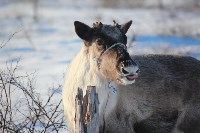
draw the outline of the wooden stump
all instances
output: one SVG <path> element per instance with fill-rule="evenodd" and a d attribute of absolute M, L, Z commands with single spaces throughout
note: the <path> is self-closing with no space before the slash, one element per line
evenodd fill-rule
<path fill-rule="evenodd" d="M 76 95 L 75 104 L 76 108 L 75 106 L 76 110 L 75 115 L 75 133 L 84 133 L 83 121 L 82 117 L 83 118 L 82 116 L 83 112 L 82 113 L 83 108 L 82 110 L 83 106 L 83 93 L 81 89 L 79 87 L 78 89 L 78 94 Z"/>
<path fill-rule="evenodd" d="M 96 92 L 96 87 L 94 86 L 88 86 L 87 89 L 86 94 L 83 98 L 83 92 L 79 87 L 78 92 L 78 93 L 76 96 L 75 102 L 76 104 L 75 123 L 75 133 L 99 133 L 99 104 L 98 95 Z"/>

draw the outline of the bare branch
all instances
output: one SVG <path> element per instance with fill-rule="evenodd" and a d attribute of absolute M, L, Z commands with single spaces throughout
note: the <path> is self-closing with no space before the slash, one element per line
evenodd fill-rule
<path fill-rule="evenodd" d="M 62 100 L 60 99 L 59 103 L 53 103 L 54 95 L 61 95 L 54 90 L 53 88 L 50 94 L 44 102 L 41 98 L 40 94 L 36 93 L 36 89 L 33 84 L 34 82 L 34 73 L 28 74 L 27 72 L 24 76 L 16 75 L 16 72 L 19 67 L 18 61 L 14 66 L 13 64 L 7 65 L 7 70 L 1 70 L 0 73 L 0 129 L 2 133 L 7 132 L 42 132 L 44 133 L 52 131 L 57 132 L 61 129 L 66 128 L 66 123 L 65 125 L 62 104 Z M 16 101 L 18 103 L 13 103 L 12 96 L 18 94 L 18 93 L 22 94 L 24 98 L 21 98 Z M 60 88 L 60 86 L 57 87 Z"/>
<path fill-rule="evenodd" d="M 0 48 L 3 48 L 6 44 L 7 46 L 7 44 L 15 35 L 16 34 L 22 31 L 24 29 L 21 29 L 15 32 L 10 36 L 6 42 L 4 42 L 4 39 L 0 45 Z"/>

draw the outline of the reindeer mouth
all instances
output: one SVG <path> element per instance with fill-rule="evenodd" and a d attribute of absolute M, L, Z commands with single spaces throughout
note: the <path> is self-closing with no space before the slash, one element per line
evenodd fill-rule
<path fill-rule="evenodd" d="M 133 65 L 128 65 L 130 66 L 124 67 L 125 66 L 121 67 L 121 72 L 120 70 L 121 74 L 121 75 L 123 79 L 132 82 L 130 81 L 135 81 L 136 78 L 138 78 L 138 74 L 140 70 L 139 69 L 138 67 Z"/>
<path fill-rule="evenodd" d="M 125 85 L 136 83 L 135 82 L 138 77 L 138 74 L 140 71 L 138 67 L 133 65 L 130 65 L 126 67 L 122 67 L 120 71 L 120 75 L 119 82 Z"/>
<path fill-rule="evenodd" d="M 138 77 L 138 76 L 134 74 L 129 74 L 131 75 L 125 75 L 127 76 L 123 75 L 125 76 L 120 76 L 122 77 L 118 79 L 119 83 L 124 84 L 122 85 L 127 85 L 135 83 L 135 82 Z"/>
<path fill-rule="evenodd" d="M 138 79 L 138 76 L 133 74 L 129 74 L 131 75 L 124 76 L 128 79 L 126 80 L 132 81 L 136 79 L 137 77 Z"/>

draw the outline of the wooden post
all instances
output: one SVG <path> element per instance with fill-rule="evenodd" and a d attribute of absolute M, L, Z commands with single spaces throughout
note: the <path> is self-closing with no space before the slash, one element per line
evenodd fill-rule
<path fill-rule="evenodd" d="M 75 115 L 75 120 L 74 118 L 75 122 L 75 133 L 84 133 L 83 118 L 82 120 L 83 116 L 83 110 L 82 112 L 83 108 L 83 92 L 79 87 L 78 90 L 78 94 L 76 95 L 75 104 L 76 108 L 75 106 L 76 110 Z"/>
<path fill-rule="evenodd" d="M 86 94 L 83 98 L 83 93 L 81 89 L 78 89 L 78 93 L 75 100 L 76 104 L 75 124 L 76 126 L 75 133 L 99 133 L 99 104 L 98 95 L 96 92 L 96 87 L 94 86 L 88 86 L 87 89 Z"/>

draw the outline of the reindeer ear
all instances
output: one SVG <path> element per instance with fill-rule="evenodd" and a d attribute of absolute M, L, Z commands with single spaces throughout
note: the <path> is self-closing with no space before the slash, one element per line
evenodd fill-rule
<path fill-rule="evenodd" d="M 74 22 L 75 30 L 76 34 L 82 39 L 86 41 L 89 41 L 91 39 L 93 30 L 91 29 L 93 28 L 91 28 L 87 25 L 81 22 L 77 21 Z"/>
<path fill-rule="evenodd" d="M 120 29 L 121 29 L 124 34 L 126 34 L 132 23 L 132 20 L 131 20 L 126 23 L 121 25 Z"/>

